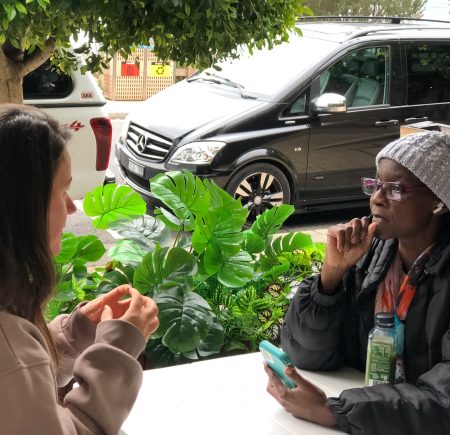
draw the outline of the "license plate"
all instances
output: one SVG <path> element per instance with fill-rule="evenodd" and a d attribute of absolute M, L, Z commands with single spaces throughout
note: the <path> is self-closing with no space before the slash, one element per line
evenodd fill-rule
<path fill-rule="evenodd" d="M 128 169 L 132 172 L 142 177 L 144 174 L 144 167 L 138 164 L 131 160 L 129 160 L 128 163 Z"/>

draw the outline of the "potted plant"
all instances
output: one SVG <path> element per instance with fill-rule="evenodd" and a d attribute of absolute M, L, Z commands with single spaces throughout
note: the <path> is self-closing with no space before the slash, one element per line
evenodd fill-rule
<path fill-rule="evenodd" d="M 88 268 L 88 263 L 98 261 L 106 250 L 95 234 L 78 237 L 64 234 L 61 254 L 55 258 L 60 278 L 57 293 L 49 304 L 48 312 L 50 317 L 73 308 L 79 301 L 93 298 L 120 284 L 129 283 L 155 300 L 159 308 L 160 327 L 147 346 L 146 353 L 153 366 L 162 366 L 232 353 L 254 351 L 262 338 L 277 342 L 281 323 L 288 305 L 293 283 L 320 269 L 324 251 L 323 244 L 315 244 L 309 236 L 300 232 L 278 235 L 281 226 L 295 209 L 289 205 L 283 205 L 267 210 L 247 229 L 246 224 L 248 212 L 239 202 L 210 180 L 203 180 L 186 171 L 159 174 L 150 180 L 151 192 L 163 205 L 155 208 L 155 217 L 145 215 L 146 202 L 128 187 L 112 185 L 100 186 L 87 195 L 83 205 L 85 213 L 94 218 L 93 224 L 96 229 L 112 228 L 121 236 L 107 254 L 114 260 L 100 268 Z"/>

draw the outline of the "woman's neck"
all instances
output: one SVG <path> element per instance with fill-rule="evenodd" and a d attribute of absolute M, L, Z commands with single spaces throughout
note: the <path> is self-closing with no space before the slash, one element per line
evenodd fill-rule
<path fill-rule="evenodd" d="M 410 238 L 399 238 L 399 250 L 400 256 L 402 260 L 403 266 L 405 270 L 409 270 L 417 258 L 430 246 L 436 241 L 436 237 L 437 231 L 430 232 L 432 233 L 425 232 L 418 237 Z"/>

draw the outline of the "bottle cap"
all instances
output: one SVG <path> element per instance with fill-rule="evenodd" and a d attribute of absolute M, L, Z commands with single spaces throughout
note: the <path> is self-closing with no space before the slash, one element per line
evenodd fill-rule
<path fill-rule="evenodd" d="M 394 313 L 381 312 L 380 313 L 376 313 L 375 318 L 375 322 L 376 326 L 385 327 L 393 327 L 394 325 Z"/>

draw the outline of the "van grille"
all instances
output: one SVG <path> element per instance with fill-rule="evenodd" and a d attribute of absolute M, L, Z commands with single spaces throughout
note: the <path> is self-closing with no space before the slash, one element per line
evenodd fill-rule
<path fill-rule="evenodd" d="M 157 135 L 142 127 L 132 122 L 130 122 L 126 138 L 126 146 L 135 154 L 156 162 L 161 162 L 171 149 L 172 143 L 167 139 Z"/>

